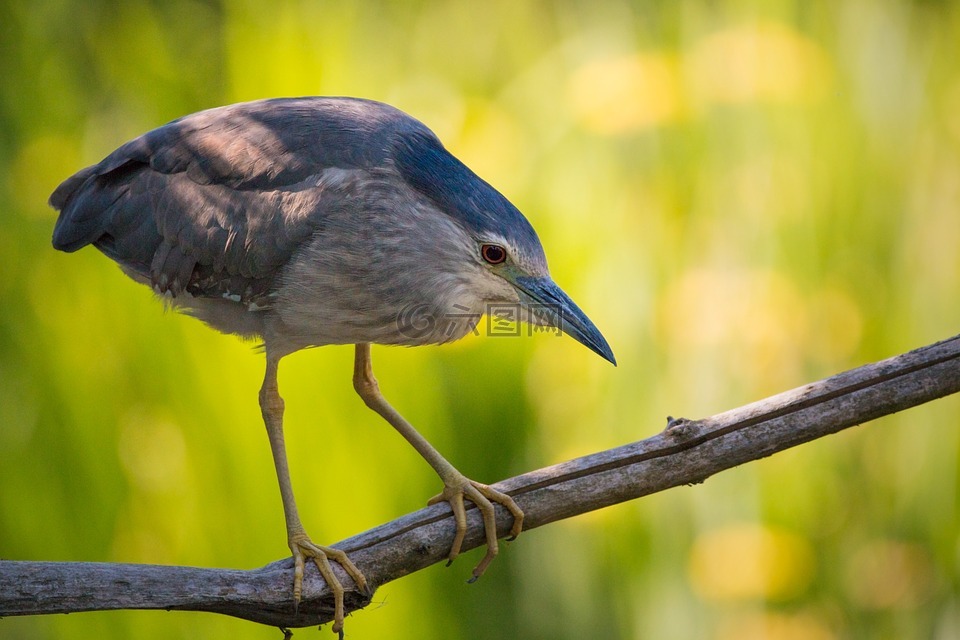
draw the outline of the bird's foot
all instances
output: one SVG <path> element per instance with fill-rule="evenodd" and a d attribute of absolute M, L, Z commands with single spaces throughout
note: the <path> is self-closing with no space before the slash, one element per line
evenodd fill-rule
<path fill-rule="evenodd" d="M 301 532 L 291 535 L 288 543 L 293 555 L 294 563 L 294 597 L 295 607 L 298 607 L 301 599 L 305 560 L 308 558 L 313 560 L 321 575 L 333 593 L 335 601 L 335 612 L 332 630 L 342 638 L 344 621 L 344 599 L 345 589 L 332 570 L 330 560 L 339 563 L 355 583 L 358 589 L 365 594 L 369 594 L 366 580 L 364 576 L 343 551 L 314 544 L 306 533 Z"/>
<path fill-rule="evenodd" d="M 471 480 L 458 473 L 451 477 L 444 478 L 445 487 L 441 493 L 428 501 L 430 505 L 445 501 L 449 503 L 454 514 L 456 525 L 456 534 L 448 558 L 448 567 L 459 554 L 467 529 L 466 513 L 464 499 L 469 499 L 478 507 L 483 519 L 486 537 L 487 553 L 473 570 L 472 577 L 468 582 L 474 582 L 482 575 L 498 553 L 497 531 L 493 501 L 502 505 L 513 515 L 513 523 L 508 540 L 514 540 L 521 532 L 524 515 L 522 511 L 511 497 L 488 486 Z"/>

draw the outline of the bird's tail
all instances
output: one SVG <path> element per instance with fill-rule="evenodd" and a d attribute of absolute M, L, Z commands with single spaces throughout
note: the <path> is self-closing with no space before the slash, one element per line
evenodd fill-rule
<path fill-rule="evenodd" d="M 52 242 L 55 249 L 68 252 L 72 252 L 96 241 L 103 233 L 108 223 L 103 214 L 110 209 L 109 204 L 87 196 L 95 192 L 93 185 L 97 178 L 97 165 L 81 170 L 64 181 L 54 190 L 49 199 L 49 205 L 60 212 L 54 228 Z"/>

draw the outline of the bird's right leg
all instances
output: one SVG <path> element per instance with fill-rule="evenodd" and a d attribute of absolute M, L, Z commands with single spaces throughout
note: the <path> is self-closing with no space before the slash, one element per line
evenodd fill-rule
<path fill-rule="evenodd" d="M 454 515 L 456 532 L 448 557 L 448 565 L 459 555 L 467 530 L 467 521 L 464 499 L 472 501 L 480 511 L 483 520 L 487 546 L 487 553 L 473 571 L 469 582 L 473 582 L 481 576 L 498 553 L 497 529 L 493 502 L 500 503 L 514 516 L 509 539 L 515 539 L 521 532 L 524 515 L 521 509 L 511 497 L 489 486 L 469 479 L 454 467 L 408 422 L 389 404 L 380 391 L 378 383 L 373 373 L 369 343 L 359 343 L 355 349 L 354 387 L 367 406 L 375 411 L 397 430 L 437 472 L 444 484 L 444 491 L 427 503 L 448 502 Z"/>
<path fill-rule="evenodd" d="M 344 588 L 333 572 L 330 563 L 331 559 L 340 564 L 362 592 L 368 591 L 365 577 L 341 550 L 314 544 L 304 530 L 299 517 L 290 479 L 283 434 L 283 419 L 284 403 L 278 392 L 277 373 L 279 358 L 271 357 L 268 351 L 265 377 L 259 396 L 261 409 L 269 439 L 280 487 L 289 546 L 292 552 L 294 561 L 294 587 L 293 591 L 295 606 L 300 605 L 305 559 L 310 557 L 335 596 L 335 610 L 333 631 L 341 635 L 344 621 Z"/>

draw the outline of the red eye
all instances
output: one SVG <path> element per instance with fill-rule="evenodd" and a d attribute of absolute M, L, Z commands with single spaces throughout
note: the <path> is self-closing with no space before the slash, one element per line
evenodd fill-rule
<path fill-rule="evenodd" d="M 499 245 L 491 244 L 483 244 L 481 247 L 481 254 L 484 260 L 490 264 L 495 265 L 503 263 L 506 259 L 507 255 L 505 249 Z"/>

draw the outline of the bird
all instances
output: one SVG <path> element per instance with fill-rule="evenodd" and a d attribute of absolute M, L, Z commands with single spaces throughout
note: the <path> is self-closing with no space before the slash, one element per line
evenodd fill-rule
<path fill-rule="evenodd" d="M 505 197 L 453 155 L 427 126 L 399 109 L 378 101 L 346 97 L 267 98 L 218 107 L 183 116 L 125 143 L 96 164 L 78 171 L 55 188 L 48 202 L 58 213 L 52 236 L 53 248 L 72 253 L 90 244 L 175 309 L 195 317 L 220 332 L 259 341 L 267 363 L 258 398 L 280 488 L 288 544 L 293 558 L 293 608 L 299 605 L 306 561 L 313 562 L 335 596 L 333 632 L 343 634 L 345 589 L 329 563 L 338 562 L 363 594 L 372 594 L 365 577 L 343 551 L 314 543 L 301 523 L 289 475 L 283 429 L 284 402 L 279 393 L 277 376 L 280 359 L 302 349 L 330 345 L 355 345 L 353 385 L 363 402 L 395 428 L 439 475 L 444 487 L 428 504 L 449 503 L 457 527 L 447 563 L 458 557 L 466 531 L 465 499 L 475 504 L 482 515 L 487 550 L 469 581 L 481 576 L 498 553 L 494 502 L 504 506 L 512 517 L 511 540 L 522 532 L 523 512 L 509 495 L 464 476 L 391 406 L 380 390 L 372 369 L 371 344 L 416 346 L 449 343 L 475 330 L 478 318 L 496 304 L 511 305 L 523 322 L 557 328 L 616 366 L 613 352 L 599 330 L 550 276 L 542 244 L 527 218 Z"/>

